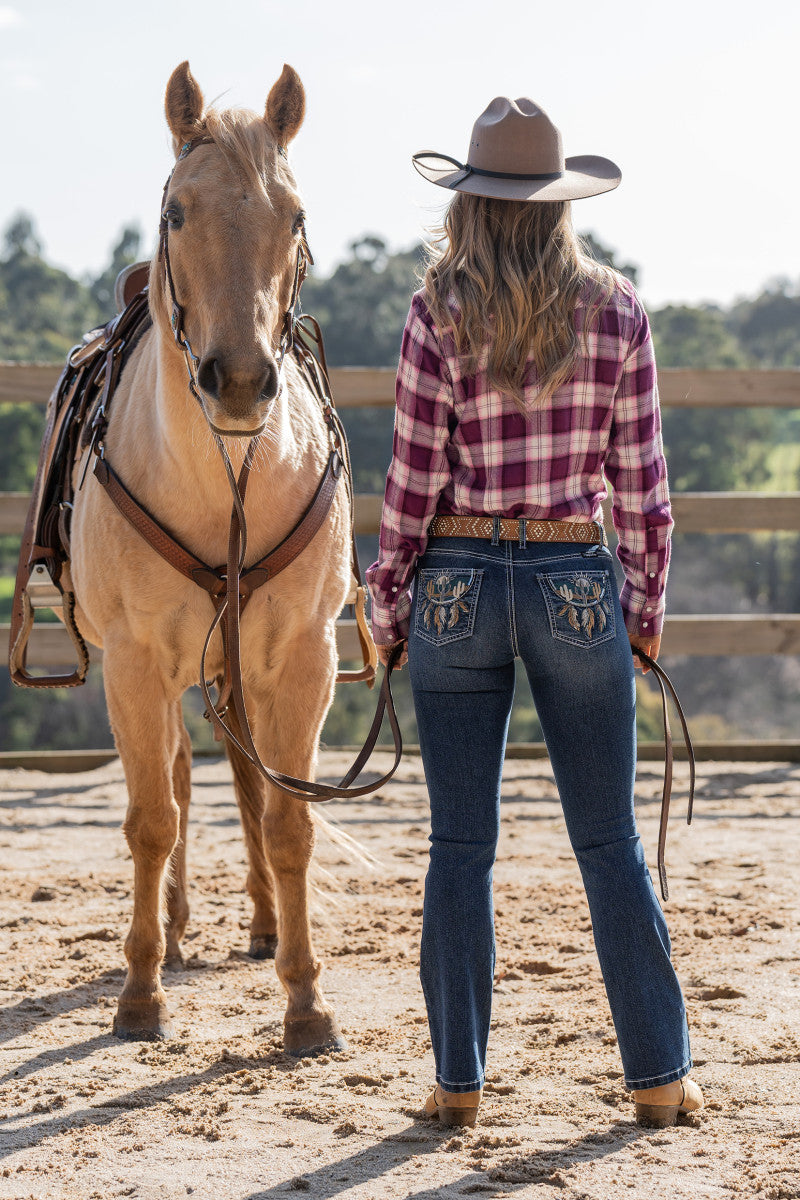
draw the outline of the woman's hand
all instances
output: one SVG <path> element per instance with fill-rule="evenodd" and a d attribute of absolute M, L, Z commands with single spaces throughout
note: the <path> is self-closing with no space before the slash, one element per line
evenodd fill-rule
<path fill-rule="evenodd" d="M 639 635 L 628 633 L 630 643 L 633 650 L 640 649 L 656 662 L 660 653 L 661 636 Z M 635 662 L 642 670 L 643 674 L 649 673 L 650 668 L 634 655 Z"/>
<path fill-rule="evenodd" d="M 385 667 L 388 665 L 388 661 L 392 651 L 396 645 L 402 645 L 404 648 L 398 660 L 395 665 L 395 669 L 401 669 L 406 663 L 408 659 L 407 648 L 407 640 L 385 645 L 376 645 L 379 662 Z"/>

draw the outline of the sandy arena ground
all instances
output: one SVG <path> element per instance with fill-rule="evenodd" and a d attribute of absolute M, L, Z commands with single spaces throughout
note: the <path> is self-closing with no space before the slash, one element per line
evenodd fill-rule
<path fill-rule="evenodd" d="M 283 996 L 271 963 L 249 961 L 243 845 L 225 763 L 197 762 L 189 851 L 192 915 L 185 948 L 186 967 L 165 977 L 178 1037 L 169 1044 L 127 1044 L 110 1037 L 111 1016 L 123 976 L 123 941 L 130 913 L 132 869 L 121 830 L 126 796 L 119 762 L 85 775 L 56 776 L 20 771 L 0 772 L 2 856 L 0 1078 L 0 1198 L 263 1200 L 300 1193 L 319 1198 L 452 1198 L 478 1194 L 566 1200 L 709 1200 L 733 1195 L 778 1200 L 800 1197 L 800 962 L 797 864 L 800 859 L 800 764 L 701 764 L 696 821 L 690 830 L 680 820 L 686 773 L 680 769 L 668 851 L 672 898 L 667 906 L 676 964 L 687 995 L 698 1079 L 706 1090 L 707 1111 L 672 1130 L 651 1133 L 634 1126 L 593 949 L 586 906 L 546 762 L 509 761 L 506 773 L 503 834 L 496 877 L 498 968 L 488 1082 L 479 1127 L 452 1137 L 418 1115 L 434 1073 L 416 967 L 427 846 L 426 801 L 419 759 L 408 757 L 397 780 L 368 802 L 328 805 L 324 811 L 380 861 L 368 874 L 322 833 L 317 856 L 317 948 L 325 962 L 324 983 L 350 1043 L 349 1052 L 295 1062 L 281 1051 Z M 657 764 L 640 766 L 641 826 L 649 856 L 654 860 L 660 778 Z M 324 754 L 322 776 L 341 774 L 342 755 Z"/>

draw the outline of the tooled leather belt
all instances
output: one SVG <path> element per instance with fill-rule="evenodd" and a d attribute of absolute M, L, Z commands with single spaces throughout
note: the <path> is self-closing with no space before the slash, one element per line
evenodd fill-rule
<path fill-rule="evenodd" d="M 429 536 L 457 537 L 472 537 L 505 541 L 519 541 L 524 545 L 526 541 L 547 542 L 569 542 L 585 544 L 606 544 L 605 530 L 600 522 L 503 518 L 486 516 L 437 515 L 431 522 L 428 529 Z"/>

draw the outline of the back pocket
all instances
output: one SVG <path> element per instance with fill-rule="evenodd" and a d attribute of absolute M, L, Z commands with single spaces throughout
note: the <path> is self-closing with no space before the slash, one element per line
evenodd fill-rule
<path fill-rule="evenodd" d="M 441 645 L 472 636 L 483 570 L 434 569 L 423 568 L 418 571 L 416 583 L 416 609 L 415 632 L 423 640 L 435 645 Z"/>
<path fill-rule="evenodd" d="M 606 571 L 578 571 L 555 574 L 540 574 L 537 578 L 545 600 L 553 638 L 586 648 L 598 645 L 615 637 L 615 616 L 611 578 Z"/>

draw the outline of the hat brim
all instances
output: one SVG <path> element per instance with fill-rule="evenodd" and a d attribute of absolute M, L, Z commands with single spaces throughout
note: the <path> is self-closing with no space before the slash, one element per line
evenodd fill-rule
<path fill-rule="evenodd" d="M 515 179 L 472 173 L 468 167 L 454 168 L 453 160 L 432 153 L 413 157 L 413 166 L 424 179 L 448 190 L 493 198 L 526 201 L 563 201 L 589 197 L 615 189 L 621 181 L 621 169 L 610 160 L 599 156 L 575 156 L 565 159 L 565 173 L 554 179 Z M 438 156 L 440 165 L 434 165 Z"/>

